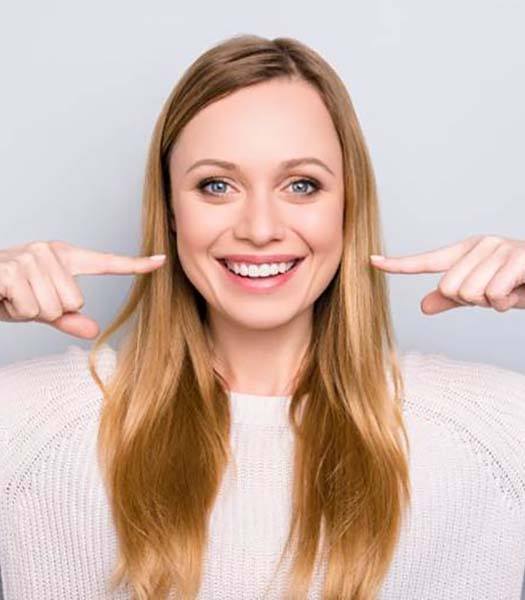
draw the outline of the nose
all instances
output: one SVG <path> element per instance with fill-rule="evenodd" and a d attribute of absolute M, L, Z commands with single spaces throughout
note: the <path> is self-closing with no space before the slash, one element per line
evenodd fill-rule
<path fill-rule="evenodd" d="M 278 204 L 278 200 L 272 198 L 271 194 L 262 192 L 248 195 L 243 199 L 234 225 L 234 235 L 239 239 L 244 239 L 251 242 L 255 245 L 262 246 L 275 239 L 282 239 L 285 233 L 285 224 L 283 215 Z"/>

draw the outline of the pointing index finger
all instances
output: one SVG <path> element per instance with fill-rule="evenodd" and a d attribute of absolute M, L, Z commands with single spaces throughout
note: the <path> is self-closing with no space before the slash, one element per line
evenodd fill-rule
<path fill-rule="evenodd" d="M 449 269 L 467 252 L 478 242 L 480 236 L 475 236 L 448 246 L 442 247 L 432 251 L 398 257 L 385 257 L 381 260 L 376 260 L 372 259 L 373 266 L 395 273 L 430 273 L 443 272 Z"/>
<path fill-rule="evenodd" d="M 154 260 L 148 256 L 142 256 L 136 257 L 111 253 L 101 252 L 69 244 L 65 245 L 60 244 L 58 248 L 54 246 L 54 249 L 60 257 L 63 263 L 72 275 L 91 274 L 130 274 L 147 272 L 154 269 L 165 262 L 165 258 L 162 260 Z"/>

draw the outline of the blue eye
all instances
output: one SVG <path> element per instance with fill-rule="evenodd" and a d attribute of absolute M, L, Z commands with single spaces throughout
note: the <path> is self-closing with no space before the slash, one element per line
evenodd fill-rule
<path fill-rule="evenodd" d="M 207 178 L 198 183 L 197 189 L 205 194 L 219 196 L 224 194 L 220 193 L 210 192 L 206 190 L 209 185 L 219 183 L 225 186 L 230 185 L 225 181 L 218 178 Z M 306 178 L 302 178 L 294 181 L 289 184 L 294 185 L 298 183 L 305 183 L 313 187 L 313 191 L 307 192 L 301 195 L 309 196 L 314 194 L 320 189 L 321 185 L 317 180 Z"/>
<path fill-rule="evenodd" d="M 294 185 L 298 183 L 301 183 L 312 186 L 314 188 L 313 191 L 311 191 L 304 194 L 307 195 L 311 195 L 318 191 L 320 187 L 320 184 L 316 181 L 304 178 L 303 179 L 299 179 L 292 182 L 291 183 L 290 185 Z"/>
<path fill-rule="evenodd" d="M 211 179 L 209 178 L 202 181 L 198 184 L 198 188 L 201 192 L 208 193 L 209 193 L 206 189 L 208 185 L 220 183 L 224 185 L 225 186 L 229 185 L 228 183 L 222 180 L 218 179 Z M 221 195 L 220 193 L 216 193 L 212 192 L 212 195 Z"/>

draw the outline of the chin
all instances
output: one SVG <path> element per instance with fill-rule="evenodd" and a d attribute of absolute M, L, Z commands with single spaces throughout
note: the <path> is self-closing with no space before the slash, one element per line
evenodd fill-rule
<path fill-rule="evenodd" d="M 228 312 L 228 318 L 237 325 L 246 329 L 262 331 L 274 329 L 286 325 L 295 315 L 295 313 L 288 318 L 282 315 L 278 316 L 275 314 L 275 310 L 268 307 L 267 311 L 263 310 L 259 307 L 253 306 L 250 309 L 234 313 Z"/>

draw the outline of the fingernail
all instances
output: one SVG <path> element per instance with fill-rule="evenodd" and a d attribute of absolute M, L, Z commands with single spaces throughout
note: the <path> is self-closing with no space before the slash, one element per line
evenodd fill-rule
<path fill-rule="evenodd" d="M 370 255 L 370 258 L 375 261 L 380 261 L 385 259 L 385 257 L 381 255 Z"/>
<path fill-rule="evenodd" d="M 159 262 L 165 259 L 167 255 L 163 254 L 157 254 L 159 255 L 154 255 L 147 257 L 150 259 L 155 261 L 159 261 Z"/>

